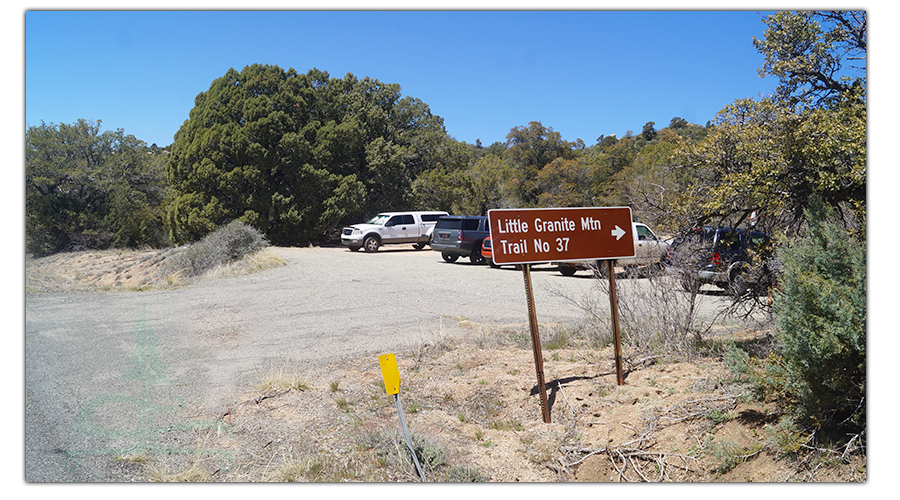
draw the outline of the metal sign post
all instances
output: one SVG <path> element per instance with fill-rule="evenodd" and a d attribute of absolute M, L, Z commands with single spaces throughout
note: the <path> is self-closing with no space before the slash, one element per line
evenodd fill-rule
<path fill-rule="evenodd" d="M 527 301 L 529 316 L 529 325 L 531 334 L 536 372 L 540 396 L 540 401 L 544 423 L 551 423 L 551 418 L 546 389 L 546 385 L 544 376 L 541 343 L 535 309 L 534 307 L 532 286 L 530 272 L 530 265 L 524 264 L 522 267 L 526 292 Z"/>
<path fill-rule="evenodd" d="M 529 265 L 535 263 L 606 260 L 608 264 L 618 386 L 624 384 L 621 359 L 618 307 L 615 286 L 614 259 L 635 256 L 631 209 L 627 207 L 576 207 L 570 208 L 527 209 L 504 209 L 488 211 L 493 260 L 497 264 L 522 264 L 527 297 L 530 327 L 544 422 L 550 423 L 550 411 L 547 399 L 539 332 L 533 301 L 533 295 Z"/>
<path fill-rule="evenodd" d="M 418 460 L 407 425 L 401 402 L 399 398 L 400 378 L 398 365 L 395 353 L 379 355 L 379 363 L 385 384 L 385 388 L 388 395 L 392 395 L 398 412 L 398 416 L 405 442 L 413 458 L 417 470 L 423 483 L 427 481 Z"/>
<path fill-rule="evenodd" d="M 624 385 L 624 374 L 622 369 L 621 350 L 620 333 L 618 307 L 618 303 L 615 280 L 615 260 L 607 260 L 609 283 L 609 293 L 614 341 L 615 362 L 617 381 L 617 385 Z"/>

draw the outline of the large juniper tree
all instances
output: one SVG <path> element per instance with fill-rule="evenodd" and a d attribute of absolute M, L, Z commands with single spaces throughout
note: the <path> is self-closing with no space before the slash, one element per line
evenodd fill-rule
<path fill-rule="evenodd" d="M 303 74 L 269 65 L 251 65 L 239 72 L 231 69 L 197 97 L 187 120 L 176 135 L 168 165 L 168 177 L 176 193 L 167 213 L 172 238 L 178 242 L 195 240 L 230 220 L 240 220 L 263 231 L 273 244 L 305 244 L 348 218 L 360 217 L 375 211 L 405 206 L 413 179 L 422 172 L 435 166 L 435 156 L 452 147 L 440 117 L 432 115 L 427 105 L 414 98 L 402 98 L 398 84 L 385 84 L 370 78 L 359 79 L 348 73 L 342 80 L 315 69 Z"/>

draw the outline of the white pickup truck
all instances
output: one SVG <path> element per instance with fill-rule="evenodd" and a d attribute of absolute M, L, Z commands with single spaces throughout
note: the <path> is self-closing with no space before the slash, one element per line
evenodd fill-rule
<path fill-rule="evenodd" d="M 639 223 L 632 223 L 635 251 L 635 257 L 616 259 L 616 265 L 624 267 L 637 267 L 649 265 L 660 265 L 665 264 L 669 256 L 670 245 L 660 238 L 646 225 Z M 601 274 L 605 274 L 605 267 L 596 262 L 590 261 L 580 261 L 578 262 L 562 262 L 556 263 L 560 272 L 566 276 L 573 276 L 577 270 L 598 270 Z"/>
<path fill-rule="evenodd" d="M 433 229 L 438 218 L 449 214 L 442 211 L 410 211 L 408 212 L 386 212 L 380 213 L 364 224 L 356 224 L 343 228 L 341 238 L 342 244 L 346 246 L 352 251 L 357 251 L 362 247 L 368 252 L 375 252 L 382 244 L 411 244 L 417 249 L 422 249 L 429 243 Z"/>

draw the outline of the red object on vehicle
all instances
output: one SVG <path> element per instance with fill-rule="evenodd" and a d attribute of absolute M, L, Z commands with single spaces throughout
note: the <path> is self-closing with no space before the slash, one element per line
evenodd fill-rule
<path fill-rule="evenodd" d="M 493 255 L 492 254 L 492 248 L 491 243 L 490 236 L 487 236 L 484 240 L 482 246 L 482 251 L 481 249 L 482 256 L 492 262 Z"/>

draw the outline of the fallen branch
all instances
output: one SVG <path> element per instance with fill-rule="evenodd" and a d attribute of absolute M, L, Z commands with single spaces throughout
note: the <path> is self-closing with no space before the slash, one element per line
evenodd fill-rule
<path fill-rule="evenodd" d="M 263 395 L 253 400 L 256 404 L 260 404 L 263 400 L 280 396 L 288 392 L 290 392 L 290 388 L 282 391 L 275 393 Z"/>

